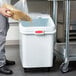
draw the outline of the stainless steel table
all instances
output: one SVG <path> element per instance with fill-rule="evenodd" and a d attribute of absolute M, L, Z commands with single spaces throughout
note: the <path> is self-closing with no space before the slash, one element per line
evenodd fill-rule
<path fill-rule="evenodd" d="M 66 40 L 65 45 L 62 50 L 63 50 L 63 53 L 64 61 L 61 65 L 60 68 L 61 72 L 65 73 L 69 71 L 69 67 L 67 66 L 69 66 L 69 62 L 72 61 L 76 61 L 76 56 L 73 56 L 69 54 L 70 51 L 69 50 L 70 46 L 69 48 L 69 34 L 70 20 L 70 2 L 72 1 L 68 0 L 47 0 L 49 1 L 53 1 L 53 19 L 55 23 L 56 26 L 57 24 L 57 9 L 58 1 L 64 1 L 65 7 L 65 19 L 66 33 Z"/>

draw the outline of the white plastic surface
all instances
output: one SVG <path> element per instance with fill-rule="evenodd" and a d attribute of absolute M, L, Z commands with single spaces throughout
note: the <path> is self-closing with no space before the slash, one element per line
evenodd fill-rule
<path fill-rule="evenodd" d="M 20 51 L 21 60 L 23 68 L 36 68 L 40 67 L 38 68 L 43 67 L 52 67 L 53 65 L 53 50 L 54 52 L 53 47 L 54 36 L 52 35 L 43 35 L 39 36 L 35 35 L 21 35 L 20 38 L 21 36 L 20 47 L 21 50 Z"/>
<path fill-rule="evenodd" d="M 34 13 L 30 14 L 30 16 L 34 20 L 34 22 L 32 21 L 32 22 L 23 21 L 19 23 L 20 25 L 19 25 L 19 28 L 20 28 L 20 33 L 23 33 L 23 34 L 36 34 L 34 33 L 36 30 L 41 30 L 44 31 L 46 34 L 49 34 L 50 33 L 50 34 L 54 34 L 56 32 L 56 29 L 52 19 L 48 14 L 34 14 Z M 42 23 L 42 22 L 40 22 L 40 19 L 42 20 L 43 19 L 43 20 L 46 19 L 47 21 L 46 23 L 45 22 Z M 39 21 L 35 21 L 35 20 L 39 20 Z M 34 22 L 37 22 L 37 24 L 35 23 Z M 45 26 L 43 26 L 44 24 Z M 40 23 L 39 22 L 40 22 Z M 40 25 L 39 25 L 40 24 Z M 46 25 L 45 24 L 46 24 Z M 42 26 L 41 26 L 42 25 Z"/>
<path fill-rule="evenodd" d="M 48 67 L 52 67 L 53 65 L 53 53 L 54 49 L 53 51 L 54 47 L 54 36 L 56 31 L 55 26 L 53 22 L 53 21 L 49 15 L 43 15 L 39 14 L 38 16 L 38 13 L 36 17 L 36 15 L 36 14 L 34 15 L 35 17 L 32 17 L 33 19 L 36 18 L 36 19 L 40 17 L 44 19 L 48 18 L 47 24 L 49 24 L 44 27 L 38 27 L 40 26 L 36 27 L 38 26 L 34 27 L 36 26 L 30 27 L 32 26 L 27 27 L 27 26 L 25 23 L 26 27 L 20 23 L 19 27 L 20 31 L 20 55 L 21 61 L 23 68 L 33 68 Z M 38 34 L 39 33 L 41 34 Z"/>

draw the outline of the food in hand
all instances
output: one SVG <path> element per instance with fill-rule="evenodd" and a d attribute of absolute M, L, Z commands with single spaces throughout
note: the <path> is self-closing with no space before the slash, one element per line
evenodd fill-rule
<path fill-rule="evenodd" d="M 19 20 L 28 21 L 32 21 L 32 18 L 31 20 L 30 16 L 23 12 L 17 9 L 13 6 L 8 4 L 3 4 L 2 7 L 5 8 L 9 9 L 11 11 L 7 11 L 7 13 L 11 15 L 11 19 L 12 18 L 15 20 Z"/>

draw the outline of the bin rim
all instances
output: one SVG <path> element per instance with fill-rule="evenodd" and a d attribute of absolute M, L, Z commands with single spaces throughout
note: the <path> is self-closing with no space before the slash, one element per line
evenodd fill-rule
<path fill-rule="evenodd" d="M 46 32 L 44 33 L 50 34 L 54 34 L 56 32 L 56 28 L 52 18 L 51 19 L 50 15 L 46 14 L 37 14 L 37 17 L 34 19 L 40 18 L 40 17 L 44 19 L 48 18 L 48 20 L 47 24 L 48 22 L 47 26 L 26 26 L 28 27 L 23 26 L 22 22 L 19 22 L 19 29 L 20 33 L 25 34 L 34 34 L 35 29 L 36 30 L 41 30 Z M 32 18 L 34 18 L 33 16 Z M 35 16 L 35 15 L 34 14 L 34 16 Z M 26 25 L 26 22 L 25 23 Z"/>

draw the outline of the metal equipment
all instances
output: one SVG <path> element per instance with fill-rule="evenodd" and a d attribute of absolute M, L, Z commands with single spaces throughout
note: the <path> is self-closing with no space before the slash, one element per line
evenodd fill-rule
<path fill-rule="evenodd" d="M 62 53 L 64 61 L 61 65 L 60 68 L 61 72 L 65 73 L 69 71 L 69 66 L 68 68 L 69 64 L 70 61 L 75 61 L 76 59 L 76 55 L 69 52 L 72 51 L 69 49 L 71 49 L 70 45 L 71 46 L 69 42 L 69 36 L 70 22 L 70 0 L 61 0 L 62 1 L 64 1 L 65 5 L 65 19 L 66 33 L 66 42 L 63 44 L 62 44 L 62 48 L 61 45 L 58 46 L 61 47 L 61 48 L 58 49 L 60 49 L 59 52 Z M 57 1 L 60 1 L 60 0 L 50 0 L 48 1 L 53 1 L 53 19 L 55 23 L 56 26 L 57 24 Z M 63 51 L 63 52 L 60 51 L 64 50 Z"/>
<path fill-rule="evenodd" d="M 65 21 L 66 29 L 66 42 L 63 53 L 65 54 L 63 54 L 64 56 L 64 62 L 61 64 L 60 69 L 63 73 L 68 72 L 69 71 L 68 64 L 69 66 L 69 61 L 71 61 L 71 59 L 69 58 L 71 58 L 69 54 L 69 47 L 70 49 L 69 44 L 69 33 L 70 21 L 70 0 L 66 0 L 65 3 L 65 10 L 66 20 L 65 18 L 66 22 Z"/>
<path fill-rule="evenodd" d="M 64 45 L 62 45 L 62 48 L 61 47 L 59 51 L 60 51 L 60 53 L 62 53 L 63 55 L 64 62 L 61 64 L 60 68 L 61 72 L 65 73 L 69 71 L 69 67 L 68 67 L 69 66 L 69 63 L 70 61 L 76 61 L 76 55 L 75 54 L 70 53 L 71 50 L 70 49 L 71 49 L 71 46 L 69 41 L 69 28 L 70 28 L 70 0 L 61 0 L 64 1 L 65 4 L 65 25 L 66 25 L 66 42 L 64 43 Z M 54 3 L 53 5 L 55 4 L 55 7 L 53 9 L 56 10 L 57 13 L 57 11 L 56 8 L 55 8 L 57 5 L 55 3 L 60 0 L 55 0 L 55 1 L 53 1 Z M 57 23 L 57 18 L 55 18 L 57 14 L 55 14 L 55 11 L 53 13 L 54 16 L 53 17 L 55 19 L 55 21 Z M 58 46 L 60 47 L 61 45 Z M 63 50 L 63 52 L 61 52 Z M 72 50 L 73 51 L 73 49 Z M 55 17 L 54 17 L 55 16 Z M 56 25 L 56 24 L 55 24 Z"/>

